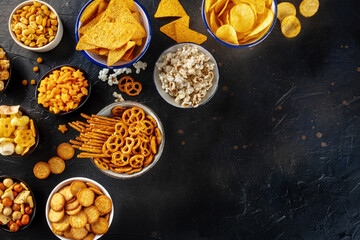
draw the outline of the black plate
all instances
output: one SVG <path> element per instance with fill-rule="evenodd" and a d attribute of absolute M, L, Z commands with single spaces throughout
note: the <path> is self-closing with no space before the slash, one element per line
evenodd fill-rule
<path fill-rule="evenodd" d="M 16 177 L 9 176 L 3 175 L 1 176 L 0 177 L 0 182 L 7 178 L 11 178 L 14 182 L 19 182 L 17 183 L 23 182 L 29 190 L 33 199 L 34 206 L 32 214 L 30 216 L 30 220 L 28 224 L 24 226 L 20 227 L 19 228 L 18 232 L 23 230 L 27 228 L 32 222 L 35 216 L 36 212 L 36 203 L 35 196 L 28 184 L 24 181 Z M 11 232 L 7 226 L 5 225 L 0 225 L 0 229 L 4 230 L 4 231 L 12 233 L 17 233 L 15 232 Z"/>
<path fill-rule="evenodd" d="M 52 112 L 47 108 L 43 107 L 43 105 L 39 104 L 38 105 L 44 110 L 54 115 L 66 115 L 71 113 L 77 110 L 83 106 L 87 101 L 88 100 L 91 93 L 91 84 L 89 76 L 84 70 L 78 67 L 71 65 L 60 65 L 62 66 L 58 66 L 50 70 L 41 77 L 40 81 L 38 81 L 35 92 L 35 96 L 37 100 L 38 96 L 38 89 L 42 80 L 49 76 L 53 71 L 61 69 L 63 67 L 71 67 L 77 70 L 78 69 L 82 72 L 85 77 L 86 80 L 88 80 L 88 95 L 85 97 L 83 97 L 79 105 L 76 109 L 71 110 L 67 112 L 61 111 L 62 112 L 55 114 L 57 113 Z"/>
<path fill-rule="evenodd" d="M 8 70 L 9 72 L 9 78 L 3 82 L 5 83 L 4 85 L 4 89 L 1 91 L 0 92 L 1 95 L 7 88 L 11 79 L 12 73 L 12 66 L 11 61 L 7 53 L 7 51 L 5 51 L 5 50 L 0 44 L 0 48 L 2 48 L 4 50 L 6 58 L 10 61 L 10 66 Z"/>

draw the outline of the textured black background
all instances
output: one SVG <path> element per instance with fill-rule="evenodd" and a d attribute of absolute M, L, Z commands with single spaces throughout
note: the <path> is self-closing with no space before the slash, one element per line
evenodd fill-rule
<path fill-rule="evenodd" d="M 0 0 L 0 43 L 9 53 L 13 64 L 14 76 L 6 93 L 0 96 L 0 104 L 19 104 L 30 112 L 38 124 L 41 136 L 40 145 L 31 156 L 19 159 L 0 157 L 0 173 L 20 177 L 30 184 L 36 196 L 38 211 L 31 227 L 17 234 L 0 233 L 0 239 L 56 239 L 46 224 L 44 208 L 48 195 L 56 184 L 69 177 L 80 176 L 92 178 L 105 186 L 114 200 L 115 216 L 109 231 L 103 239 L 262 239 L 360 239 L 359 199 L 360 195 L 359 129 L 360 91 L 360 23 L 360 0 L 337 1 L 333 0 L 320 0 L 320 10 L 314 17 L 304 18 L 298 13 L 302 26 L 301 33 L 295 39 L 287 39 L 281 34 L 279 21 L 266 41 L 250 49 L 230 49 L 218 43 L 207 33 L 200 14 L 201 1 L 181 1 L 190 18 L 190 28 L 208 35 L 208 40 L 202 45 L 212 51 L 220 66 L 221 75 L 219 88 L 214 98 L 204 106 L 191 110 L 178 109 L 167 104 L 156 91 L 152 76 L 155 61 L 164 49 L 174 44 L 172 40 L 160 32 L 159 28 L 172 19 L 153 19 L 159 1 L 140 0 L 150 15 L 153 28 L 153 38 L 149 49 L 142 59 L 148 63 L 148 68 L 139 75 L 131 74 L 143 84 L 143 90 L 138 97 L 123 96 L 128 100 L 139 101 L 154 109 L 164 124 L 166 135 L 165 151 L 156 166 L 143 176 L 130 180 L 115 180 L 102 174 L 86 159 L 73 159 L 66 162 L 66 171 L 60 175 L 51 175 L 47 180 L 37 180 L 31 171 L 36 162 L 45 161 L 56 154 L 55 147 L 75 136 L 75 131 L 71 130 L 63 134 L 56 130 L 57 126 L 73 120 L 80 120 L 79 112 L 63 117 L 55 117 L 42 111 L 34 98 L 34 86 L 21 86 L 21 79 L 38 79 L 50 68 L 67 63 L 79 66 L 90 74 L 93 87 L 92 95 L 81 111 L 90 114 L 115 101 L 111 94 L 116 90 L 97 79 L 100 68 L 90 62 L 79 52 L 75 51 L 74 23 L 78 13 L 86 0 L 47 0 L 59 13 L 64 26 L 64 36 L 57 48 L 47 53 L 33 53 L 22 49 L 13 42 L 9 35 L 7 23 L 11 11 L 21 0 Z M 39 74 L 32 71 L 39 56 L 43 58 Z M 301 0 L 289 0 L 298 8 Z M 323 133 L 321 138 L 316 137 L 317 132 Z"/>

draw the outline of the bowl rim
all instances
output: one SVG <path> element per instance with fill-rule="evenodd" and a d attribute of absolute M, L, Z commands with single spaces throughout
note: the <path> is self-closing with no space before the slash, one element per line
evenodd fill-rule
<path fill-rule="evenodd" d="M 33 208 L 33 212 L 31 215 L 29 223 L 27 225 L 20 227 L 19 226 L 19 231 L 15 232 L 12 232 L 8 229 L 4 227 L 7 225 L 0 225 L 0 229 L 1 229 L 4 231 L 11 233 L 16 233 L 25 229 L 30 225 L 35 217 L 36 211 L 36 201 L 35 196 L 29 185 L 23 180 L 17 177 L 15 177 L 7 175 L 0 175 L 0 181 L 1 181 L 6 178 L 12 178 L 10 179 L 15 180 L 18 182 L 22 182 L 26 185 L 29 190 L 31 195 L 33 198 L 34 207 Z"/>
<path fill-rule="evenodd" d="M 48 213 L 50 209 L 50 203 L 51 197 L 63 187 L 64 187 L 71 184 L 70 183 L 76 180 L 82 181 L 85 182 L 89 182 L 99 187 L 103 193 L 105 195 L 110 198 L 110 199 L 112 203 L 112 209 L 109 216 L 109 222 L 108 229 L 110 229 L 111 224 L 113 220 L 114 216 L 115 205 L 113 199 L 112 199 L 110 194 L 103 185 L 92 179 L 85 177 L 72 177 L 64 180 L 59 183 L 53 188 L 48 197 L 46 202 L 45 209 L 45 215 L 47 224 L 53 234 L 57 237 L 62 240 L 66 240 L 69 239 L 62 236 L 56 235 L 51 229 L 51 223 L 48 216 Z M 100 235 L 96 234 L 94 240 L 101 238 L 101 237 L 107 233 Z"/>
<path fill-rule="evenodd" d="M 45 50 L 56 43 L 55 39 L 62 38 L 62 34 L 58 34 L 59 32 L 60 25 L 62 25 L 61 20 L 59 15 L 53 7 L 48 3 L 41 0 L 26 0 L 17 5 L 13 10 L 10 15 L 8 23 L 8 27 L 10 34 L 12 38 L 17 44 L 25 49 L 33 51 L 35 50 L 38 51 Z M 34 48 L 32 47 L 27 46 L 23 43 L 17 39 L 14 33 L 11 29 L 11 24 L 12 16 L 14 15 L 15 11 L 20 9 L 21 7 L 29 5 L 35 1 L 47 6 L 57 17 L 58 24 L 58 28 L 56 32 L 55 38 L 49 43 L 41 47 Z"/>
<path fill-rule="evenodd" d="M 5 92 L 5 91 L 7 88 L 12 77 L 12 65 L 11 61 L 12 62 L 9 56 L 7 50 L 6 52 L 4 48 L 1 44 L 0 47 L 1 48 L 2 48 L 5 53 L 5 58 L 6 56 L 7 60 L 9 60 L 10 67 L 8 68 L 9 74 L 9 78 L 7 80 L 3 80 L 1 81 L 5 82 L 4 87 L 4 89 L 0 91 L 0 95 Z"/>
<path fill-rule="evenodd" d="M 119 173 L 113 173 L 111 174 L 107 171 L 111 171 L 109 170 L 105 171 L 96 166 L 96 165 L 93 160 L 93 158 L 89 158 L 89 159 L 94 166 L 102 173 L 110 177 L 118 179 L 130 179 L 135 178 L 141 176 L 155 166 L 156 164 L 160 159 L 164 150 L 165 146 L 165 130 L 163 125 L 160 119 L 153 109 L 141 103 L 134 101 L 122 101 L 120 102 L 116 102 L 108 105 L 101 109 L 96 115 L 100 115 L 105 111 L 112 108 L 117 106 L 126 107 L 131 107 L 136 106 L 141 108 L 146 114 L 150 115 L 149 113 L 153 114 L 154 118 L 158 125 L 157 127 L 160 129 L 162 136 L 162 140 L 159 146 L 157 155 L 155 153 L 154 159 L 151 164 L 144 168 L 140 171 L 129 175 L 124 173 L 123 174 Z"/>
<path fill-rule="evenodd" d="M 219 85 L 220 75 L 220 71 L 218 63 L 214 56 L 211 53 L 208 49 L 198 44 L 190 42 L 185 42 L 181 43 L 178 43 L 173 45 L 162 51 L 155 63 L 154 69 L 153 72 L 153 80 L 157 91 L 164 101 L 173 106 L 178 108 L 185 109 L 195 109 L 200 107 L 204 105 L 212 99 L 215 95 L 218 89 Z M 200 104 L 197 107 L 191 106 L 184 107 L 180 104 L 176 104 L 165 99 L 160 92 L 167 94 L 162 88 L 157 86 L 156 82 L 158 81 L 161 84 L 159 77 L 155 77 L 155 75 L 158 71 L 156 65 L 156 64 L 166 52 L 170 52 L 170 49 L 177 48 L 175 47 L 180 47 L 187 44 L 196 46 L 199 50 L 209 54 L 212 58 L 214 61 L 216 68 L 217 72 L 217 76 L 214 75 L 213 84 L 217 84 L 213 87 L 215 88 L 212 94 Z M 205 96 L 207 96 L 208 92 L 207 93 Z"/>
<path fill-rule="evenodd" d="M 69 64 L 62 64 L 64 65 L 60 65 L 51 69 L 44 74 L 42 76 L 38 82 L 37 83 L 35 89 L 35 97 L 37 102 L 38 96 L 38 89 L 42 80 L 49 75 L 54 71 L 59 69 L 63 67 L 71 67 L 79 70 L 84 73 L 83 74 L 86 80 L 88 80 L 88 94 L 81 102 L 78 106 L 78 107 L 67 112 L 64 112 L 62 111 L 58 113 L 51 112 L 48 108 L 46 108 L 41 104 L 36 104 L 39 106 L 45 111 L 52 114 L 56 116 L 61 116 L 73 113 L 74 112 L 81 108 L 88 100 L 90 96 L 92 88 L 90 79 L 90 75 L 85 71 L 81 68 L 77 66 Z"/>
<path fill-rule="evenodd" d="M 119 66 L 108 66 L 97 61 L 90 56 L 85 50 L 81 50 L 82 54 L 89 60 L 99 66 L 104 68 L 113 69 L 118 69 L 125 68 L 131 66 L 135 63 L 140 60 L 143 55 L 145 54 L 149 47 L 151 42 L 152 34 L 152 26 L 150 18 L 145 8 L 136 0 L 134 0 L 135 4 L 139 6 L 145 14 L 147 22 L 148 22 L 149 30 L 146 41 L 143 48 L 140 53 L 139 56 L 130 61 L 129 62 Z M 94 1 L 95 0 L 89 0 L 83 7 L 80 11 L 77 17 L 75 25 L 75 33 L 76 45 L 79 41 L 79 34 L 78 29 L 79 31 L 80 18 L 82 14 L 85 9 L 90 3 Z"/>
<path fill-rule="evenodd" d="M 207 30 L 213 38 L 222 44 L 228 47 L 237 48 L 247 48 L 252 47 L 260 43 L 268 37 L 272 31 L 276 23 L 277 19 L 277 0 L 273 0 L 272 2 L 272 6 L 274 6 L 274 18 L 272 23 L 270 27 L 266 33 L 260 38 L 253 42 L 252 42 L 245 44 L 240 44 L 238 45 L 229 43 L 222 40 L 215 35 L 211 29 L 207 21 L 205 10 L 204 11 L 205 5 L 205 1 L 207 0 L 203 0 L 201 9 L 201 13 L 203 21 Z"/>

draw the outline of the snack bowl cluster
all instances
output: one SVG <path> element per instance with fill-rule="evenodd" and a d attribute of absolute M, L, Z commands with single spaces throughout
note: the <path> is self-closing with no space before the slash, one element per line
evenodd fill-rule
<path fill-rule="evenodd" d="M 88 85 L 87 89 L 88 93 L 87 96 L 83 96 L 78 106 L 74 109 L 67 111 L 62 111 L 58 113 L 55 113 L 49 110 L 49 108 L 46 108 L 41 104 L 38 105 L 45 111 L 52 114 L 59 116 L 66 115 L 78 110 L 80 108 L 86 103 L 90 96 L 91 92 L 91 83 L 89 75 L 82 69 L 76 66 L 70 65 L 66 64 L 68 65 L 61 65 L 49 70 L 49 71 L 44 74 L 38 82 L 35 89 L 35 97 L 37 100 L 39 96 L 39 92 L 38 89 L 40 86 L 42 81 L 47 77 L 54 72 L 54 71 L 59 70 L 64 67 L 70 67 L 80 71 L 84 74 L 83 75 L 87 81 Z"/>
<path fill-rule="evenodd" d="M 208 50 L 201 46 L 197 44 L 193 43 L 180 43 L 172 46 L 167 49 L 160 54 L 160 56 L 156 62 L 161 61 L 162 57 L 168 53 L 174 53 L 179 49 L 185 47 L 183 46 L 188 45 L 191 47 L 196 47 L 201 54 L 202 52 L 205 56 L 210 58 L 209 62 L 214 63 L 215 65 L 213 71 L 214 76 L 212 80 L 212 86 L 208 89 L 206 94 L 201 100 L 198 105 L 200 106 L 206 104 L 215 94 L 217 90 L 219 81 L 219 70 L 218 65 L 216 60 L 213 56 Z M 162 87 L 162 83 L 159 76 L 160 72 L 155 63 L 153 75 L 154 82 L 157 90 L 161 97 L 168 103 L 173 106 L 180 108 L 195 108 L 192 106 L 183 106 L 179 103 L 175 101 L 175 97 L 170 96 Z"/>
<path fill-rule="evenodd" d="M 4 84 L 4 86 L 3 90 L 0 91 L 0 96 L 3 92 L 4 93 L 8 86 L 10 81 L 11 81 L 12 73 L 12 67 L 11 60 L 8 54 L 2 46 L 0 44 L 0 48 L 3 49 L 4 53 L 5 51 L 5 55 L 6 59 L 10 61 L 10 66 L 8 70 L 9 72 L 9 76 L 7 80 L 3 80 Z"/>
<path fill-rule="evenodd" d="M 134 53 L 134 58 L 130 61 L 119 61 L 111 66 L 107 66 L 107 60 L 106 56 L 102 56 L 89 52 L 91 51 L 81 50 L 82 53 L 87 59 L 101 67 L 106 68 L 112 69 L 116 69 L 128 67 L 132 65 L 141 59 L 141 57 L 145 54 L 147 50 L 150 45 L 152 34 L 152 29 L 149 15 L 145 9 L 138 1 L 134 0 L 136 10 L 140 13 L 140 23 L 144 28 L 147 34 L 146 41 L 143 41 L 141 46 L 135 48 Z M 81 16 L 88 5 L 92 3 L 95 0 L 89 0 L 80 11 L 76 20 L 75 27 L 75 37 L 77 42 L 79 42 L 80 36 L 79 30 L 82 26 L 82 23 L 80 21 Z"/>
<path fill-rule="evenodd" d="M 14 14 L 19 10 L 26 6 L 34 5 L 33 4 L 34 0 L 29 0 L 23 2 L 14 8 L 14 9 L 10 15 L 8 23 L 8 28 L 11 36 L 15 43 L 16 43 L 21 47 L 28 50 L 36 52 L 47 52 L 55 48 L 60 42 L 62 38 L 63 34 L 63 26 L 60 18 L 58 14 L 54 8 L 49 4 L 45 2 L 40 0 L 36 0 L 35 2 L 41 3 L 41 4 L 46 6 L 56 15 L 57 19 L 57 29 L 55 37 L 52 41 L 41 47 L 31 47 L 26 45 L 18 39 L 17 39 L 16 35 L 11 29 L 11 24 L 13 17 Z"/>
<path fill-rule="evenodd" d="M 71 184 L 72 182 L 76 180 L 81 181 L 86 183 L 90 183 L 94 185 L 100 189 L 102 193 L 110 199 L 112 203 L 114 202 L 113 201 L 109 193 L 102 185 L 95 181 L 91 179 L 82 177 L 75 177 L 64 180 L 57 185 L 55 187 L 50 194 L 47 200 L 45 208 L 45 215 L 47 223 L 51 231 L 52 227 L 52 223 L 49 219 L 50 204 L 50 203 L 52 196 L 64 187 Z M 114 204 L 113 204 L 112 205 L 112 209 L 109 216 L 109 220 L 108 224 L 109 228 L 110 228 L 114 215 Z M 66 240 L 69 238 L 53 234 L 57 237 L 62 240 Z M 102 237 L 102 235 L 95 235 L 95 236 L 94 240 L 96 240 Z"/>
<path fill-rule="evenodd" d="M 275 0 L 272 1 L 271 8 L 274 14 L 274 17 L 272 22 L 268 30 L 261 37 L 250 42 L 245 44 L 238 44 L 240 45 L 230 43 L 225 41 L 221 39 L 211 30 L 209 21 L 209 17 L 207 13 L 205 11 L 205 2 L 210 0 L 203 0 L 202 5 L 201 12 L 203 21 L 207 30 L 213 38 L 222 44 L 228 47 L 237 48 L 247 48 L 252 47 L 260 43 L 267 38 L 272 31 L 275 25 L 277 18 L 277 1 Z"/>
<path fill-rule="evenodd" d="M 35 216 L 36 212 L 36 203 L 35 196 L 31 189 L 27 183 L 21 179 L 16 177 L 4 175 L 3 175 L 1 176 L 0 177 L 0 182 L 3 182 L 3 180 L 9 178 L 13 180 L 13 182 L 22 183 L 27 187 L 30 192 L 30 194 L 32 197 L 34 206 L 31 214 L 29 222 L 27 225 L 22 225 L 24 226 L 20 227 L 18 231 L 21 231 L 29 227 L 33 220 Z M 16 233 L 9 230 L 9 228 L 5 225 L 0 224 L 0 229 L 10 233 Z"/>

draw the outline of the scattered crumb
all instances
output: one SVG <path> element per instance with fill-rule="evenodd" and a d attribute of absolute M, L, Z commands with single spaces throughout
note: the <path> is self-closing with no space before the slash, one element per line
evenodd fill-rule
<path fill-rule="evenodd" d="M 328 91 L 328 95 L 329 94 L 332 92 Z"/>
<path fill-rule="evenodd" d="M 338 121 L 337 123 L 338 127 L 340 124 Z"/>
<path fill-rule="evenodd" d="M 346 50 L 348 48 L 350 47 L 347 45 L 345 45 Z"/>
<path fill-rule="evenodd" d="M 244 150 L 247 149 L 248 146 L 247 145 L 243 145 L 242 147 Z"/>
<path fill-rule="evenodd" d="M 357 72 L 360 72 L 360 67 L 357 67 Z"/>
<path fill-rule="evenodd" d="M 343 48 L 343 45 L 341 45 L 341 48 Z"/>
<path fill-rule="evenodd" d="M 238 148 L 237 144 L 236 146 L 235 144 L 233 147 L 234 150 L 237 150 Z"/>
<path fill-rule="evenodd" d="M 228 91 L 228 87 L 226 86 L 225 86 L 221 89 L 225 92 Z"/>
<path fill-rule="evenodd" d="M 217 119 L 217 117 L 213 117 L 213 120 L 216 121 Z"/>
<path fill-rule="evenodd" d="M 332 81 L 331 86 L 334 86 L 336 84 L 333 82 Z"/>
<path fill-rule="evenodd" d="M 194 133 L 194 136 L 198 136 L 198 133 Z"/>
<path fill-rule="evenodd" d="M 275 76 L 275 73 L 272 73 L 272 76 Z"/>
<path fill-rule="evenodd" d="M 37 60 L 38 63 L 42 63 L 43 61 L 44 60 L 40 57 L 38 57 Z"/>
<path fill-rule="evenodd" d="M 22 85 L 26 86 L 27 84 L 28 86 L 28 81 L 27 80 L 23 80 L 22 83 Z"/>
<path fill-rule="evenodd" d="M 249 50 L 253 50 L 252 46 L 251 48 L 250 46 Z"/>
<path fill-rule="evenodd" d="M 40 71 L 39 70 L 39 68 L 37 67 L 33 67 L 33 71 L 36 72 Z"/>
<path fill-rule="evenodd" d="M 222 67 L 224 65 L 220 62 L 218 63 L 219 67 Z"/>
<path fill-rule="evenodd" d="M 275 120 L 275 117 L 272 117 L 271 121 L 272 119 L 272 122 L 275 122 L 276 118 Z"/>
<path fill-rule="evenodd" d="M 280 105 L 276 108 L 280 111 L 282 110 L 282 106 Z"/>
<path fill-rule="evenodd" d="M 63 133 L 65 133 L 67 130 L 68 132 L 68 130 L 65 124 L 63 125 L 59 125 L 58 130 L 62 132 Z"/>
<path fill-rule="evenodd" d="M 31 85 L 35 85 L 36 83 L 36 82 L 33 78 L 30 82 Z"/>
<path fill-rule="evenodd" d="M 184 134 L 184 131 L 181 129 L 180 129 L 176 132 L 179 134 Z"/>
<path fill-rule="evenodd" d="M 327 143 L 325 142 L 321 142 L 321 146 L 324 147 L 328 146 L 327 145 Z"/>
<path fill-rule="evenodd" d="M 302 140 L 306 140 L 306 136 L 304 135 L 302 135 L 301 138 Z"/>
<path fill-rule="evenodd" d="M 286 139 L 288 139 L 288 136 L 283 137 Z"/>
<path fill-rule="evenodd" d="M 334 108 L 335 107 L 331 106 L 331 110 L 334 110 Z"/>
<path fill-rule="evenodd" d="M 310 122 L 314 122 L 314 120 L 310 120 Z"/>
<path fill-rule="evenodd" d="M 321 138 L 322 137 L 322 133 L 321 132 L 317 132 L 316 135 L 317 138 Z"/>
<path fill-rule="evenodd" d="M 343 100 L 342 103 L 343 105 L 347 105 L 348 104 L 346 100 Z"/>
<path fill-rule="evenodd" d="M 124 101 L 124 100 L 121 94 L 116 92 L 113 92 L 113 97 L 117 98 L 115 100 L 115 102 L 119 102 Z"/>
<path fill-rule="evenodd" d="M 234 96 L 234 93 L 230 93 L 230 96 Z"/>
<path fill-rule="evenodd" d="M 181 145 L 184 146 L 185 145 L 185 141 L 181 141 Z"/>
<path fill-rule="evenodd" d="M 211 50 L 213 54 L 214 53 L 217 51 L 214 49 Z"/>
<path fill-rule="evenodd" d="M 315 129 L 315 126 L 312 126 L 312 129 Z"/>

